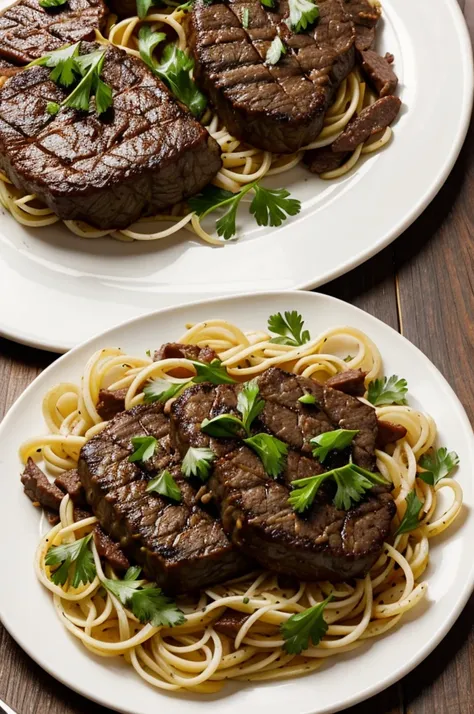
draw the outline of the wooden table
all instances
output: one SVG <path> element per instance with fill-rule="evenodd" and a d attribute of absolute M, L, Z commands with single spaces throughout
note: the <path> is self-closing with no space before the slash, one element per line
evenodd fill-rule
<path fill-rule="evenodd" d="M 427 355 L 448 379 L 463 403 L 470 419 L 474 420 L 474 177 L 474 119 L 464 148 L 446 184 L 422 216 L 391 246 L 360 268 L 324 287 L 322 291 L 350 302 L 374 315 L 401 332 Z M 348 714 L 474 714 L 474 596 L 448 635 L 428 659 L 400 682 L 367 702 L 347 710 Z M 54 680 L 24 654 L 0 625 L 0 696 L 20 714 L 107 714 L 107 710 L 86 700 Z M 51 354 L 23 347 L 0 338 L 0 418 L 36 375 L 55 359 Z M 474 41 L 474 0 L 459 0 L 464 10 Z"/>

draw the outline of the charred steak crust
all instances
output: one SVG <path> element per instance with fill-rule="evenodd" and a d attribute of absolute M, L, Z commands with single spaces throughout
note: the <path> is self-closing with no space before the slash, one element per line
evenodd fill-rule
<path fill-rule="evenodd" d="M 80 40 L 94 40 L 95 30 L 103 27 L 109 10 L 102 0 L 69 0 L 64 6 L 46 9 L 40 6 L 38 0 L 20 0 L 9 7 L 0 14 L 0 57 L 17 65 L 25 65 L 47 53 L 58 49 L 66 44 L 74 43 Z"/>
<path fill-rule="evenodd" d="M 0 168 L 18 188 L 37 195 L 62 219 L 84 220 L 102 229 L 125 228 L 143 215 L 152 213 L 179 202 L 200 190 L 215 176 L 221 165 L 219 146 L 181 104 L 174 100 L 160 80 L 151 73 L 143 62 L 112 46 L 107 46 L 102 79 L 113 88 L 113 107 L 101 119 L 94 113 L 86 113 L 71 109 L 63 110 L 53 118 L 46 110 L 48 102 L 61 102 L 67 94 L 49 79 L 49 70 L 42 67 L 33 67 L 9 79 L 0 91 Z M 82 43 L 81 49 L 83 53 L 97 49 L 98 45 Z"/>
<path fill-rule="evenodd" d="M 197 504 L 196 491 L 190 482 L 181 476 L 180 463 L 170 449 L 169 436 L 169 420 L 163 413 L 163 406 L 159 404 L 136 407 L 115 417 L 102 432 L 85 444 L 81 451 L 79 473 L 86 490 L 86 496 L 104 530 L 118 542 L 131 560 L 142 565 L 147 576 L 170 592 L 186 592 L 225 580 L 242 572 L 247 568 L 247 561 L 230 543 L 219 522 Z M 182 492 L 182 503 L 175 504 L 156 494 L 146 492 L 148 478 L 167 467 L 175 478 Z M 152 461 L 148 466 L 148 473 L 127 460 L 132 450 L 130 437 L 149 434 L 158 439 L 159 444 Z"/>
<path fill-rule="evenodd" d="M 281 0 L 277 9 L 270 10 L 262 5 L 259 0 L 231 0 L 207 5 L 201 0 L 197 0 L 187 20 L 186 31 L 195 61 L 195 75 L 198 82 L 211 99 L 219 115 L 231 133 L 256 147 L 278 153 L 291 153 L 314 140 L 321 131 L 325 112 L 329 106 L 340 83 L 353 68 L 355 56 L 355 27 L 345 10 L 343 0 L 319 0 L 320 19 L 315 28 L 307 33 L 293 34 L 283 21 L 288 15 L 288 0 Z M 278 33 L 283 37 L 289 51 L 273 66 L 265 63 L 268 48 Z M 242 12 L 248 8 L 249 21 L 247 29 L 242 28 Z"/>

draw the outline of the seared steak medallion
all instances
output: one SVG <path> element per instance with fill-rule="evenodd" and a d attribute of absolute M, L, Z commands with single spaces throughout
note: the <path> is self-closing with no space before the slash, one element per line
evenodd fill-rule
<path fill-rule="evenodd" d="M 319 0 L 320 19 L 314 28 L 307 33 L 293 34 L 283 20 L 288 16 L 288 1 L 280 0 L 276 9 L 265 8 L 259 0 L 231 0 L 227 3 L 219 2 L 209 5 L 199 0 L 194 5 L 187 22 L 187 35 L 195 61 L 195 76 L 215 106 L 219 115 L 231 133 L 259 148 L 277 153 L 291 153 L 314 140 L 321 131 L 325 114 L 340 83 L 353 68 L 355 55 L 355 26 L 346 11 L 344 0 Z M 273 66 L 265 63 L 267 51 L 277 34 L 281 35 L 288 49 L 287 53 Z M 242 11 L 248 9 L 249 22 L 246 30 L 242 26 Z"/>
<path fill-rule="evenodd" d="M 37 0 L 20 0 L 0 13 L 0 57 L 16 65 L 25 65 L 47 53 L 80 40 L 95 40 L 95 30 L 103 27 L 108 11 L 103 0 L 70 0 L 63 6 L 51 8 L 42 8 Z"/>
<path fill-rule="evenodd" d="M 170 592 L 189 591 L 230 578 L 244 571 L 247 566 L 245 558 L 230 543 L 219 522 L 197 503 L 196 490 L 189 480 L 182 478 L 179 459 L 171 452 L 169 440 L 169 420 L 163 413 L 163 406 L 159 404 L 136 407 L 115 417 L 106 428 L 83 447 L 79 464 L 79 472 L 89 502 L 103 529 L 117 541 L 132 560 L 142 565 L 147 576 Z M 172 473 L 182 492 L 182 501 L 176 504 L 158 494 L 146 492 L 148 479 L 166 468 Z M 153 458 L 147 464 L 146 470 L 127 460 L 133 450 L 130 439 L 140 435 L 153 435 L 159 442 Z"/>
<path fill-rule="evenodd" d="M 214 177 L 221 165 L 219 146 L 184 107 L 172 98 L 164 85 L 147 68 L 143 62 L 111 46 L 107 47 L 102 79 L 113 88 L 113 108 L 99 118 L 94 111 L 88 113 L 64 108 L 54 117 L 47 113 L 47 102 L 61 103 L 67 94 L 49 79 L 49 70 L 42 67 L 33 67 L 11 78 L 0 90 L 0 168 L 18 188 L 37 195 L 62 219 L 84 220 L 102 229 L 125 228 L 143 215 L 152 213 L 174 204 L 201 190 Z M 97 45 L 82 43 L 81 49 L 83 53 L 97 49 Z"/>

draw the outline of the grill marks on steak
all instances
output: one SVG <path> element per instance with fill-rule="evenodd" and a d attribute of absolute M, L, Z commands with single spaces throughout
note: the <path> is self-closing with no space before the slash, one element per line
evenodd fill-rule
<path fill-rule="evenodd" d="M 100 228 L 126 228 L 142 215 L 152 213 L 174 204 L 199 191 L 214 177 L 221 165 L 219 147 L 204 128 L 171 96 L 163 84 L 151 73 L 143 62 L 109 45 L 101 78 L 113 88 L 113 108 L 100 118 L 94 113 L 86 113 L 71 109 L 63 109 L 53 118 L 46 109 L 48 101 L 60 103 L 67 94 L 49 80 L 49 69 L 33 67 L 10 79 L 0 90 L 0 167 L 18 188 L 37 195 L 62 219 L 84 220 Z M 82 43 L 80 50 L 84 53 L 96 49 L 98 45 Z"/>
<path fill-rule="evenodd" d="M 198 505 L 195 490 L 189 481 L 181 477 L 179 461 L 169 447 L 169 421 L 162 412 L 162 405 L 154 404 L 149 406 L 140 406 L 116 416 L 106 428 L 83 447 L 79 467 L 81 479 L 86 488 L 86 495 L 103 528 L 117 540 L 132 559 L 142 565 L 147 575 L 169 591 L 188 591 L 227 579 L 243 571 L 247 565 L 245 559 L 233 549 L 219 522 Z M 171 471 L 182 492 L 182 503 L 176 504 L 156 494 L 146 492 L 147 480 L 151 475 L 166 468 Z M 147 464 L 147 473 L 128 461 L 132 448 L 130 442 L 131 436 L 150 434 L 159 440 L 159 444 L 152 461 Z"/>
<path fill-rule="evenodd" d="M 66 44 L 74 43 L 80 40 L 94 40 L 95 30 L 103 27 L 108 11 L 102 0 L 70 0 L 62 7 L 45 9 L 40 6 L 38 0 L 21 0 L 0 13 L 0 57 L 17 65 L 25 65 L 47 53 L 58 49 Z"/>
<path fill-rule="evenodd" d="M 294 35 L 282 21 L 288 13 L 287 0 L 281 0 L 278 10 L 270 11 L 257 0 L 230 0 L 229 4 L 217 3 L 209 6 L 200 1 L 195 4 L 187 22 L 188 39 L 196 62 L 195 76 L 210 97 L 227 127 L 232 133 L 259 148 L 280 153 L 291 153 L 313 140 L 320 132 L 326 111 L 340 82 L 353 69 L 355 27 L 343 9 L 342 0 L 319 0 L 320 20 L 313 32 Z M 278 33 L 284 38 L 288 51 L 275 66 L 265 64 L 266 54 L 271 43 Z M 249 10 L 249 28 L 243 29 L 241 21 L 243 9 Z"/>

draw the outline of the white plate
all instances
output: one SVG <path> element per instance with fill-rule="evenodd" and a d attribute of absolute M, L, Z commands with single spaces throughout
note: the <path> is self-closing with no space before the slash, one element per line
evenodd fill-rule
<path fill-rule="evenodd" d="M 379 38 L 379 50 L 394 52 L 404 110 L 395 125 L 393 143 L 382 152 L 369 158 L 349 175 L 336 182 L 325 182 L 301 168 L 268 181 L 269 186 L 285 186 L 304 204 L 300 215 L 278 229 L 260 228 L 239 215 L 242 239 L 218 249 L 195 241 L 190 233 L 183 231 L 182 239 L 126 244 L 109 239 L 89 240 L 76 238 L 62 226 L 28 230 L 17 224 L 9 215 L 0 214 L 0 332 L 20 342 L 61 352 L 116 324 L 152 310 L 225 294 L 316 287 L 355 267 L 391 242 L 421 213 L 448 176 L 464 140 L 470 116 L 473 84 L 471 48 L 464 20 L 456 0 L 436 0 L 436 8 L 426 0 L 383 0 L 384 18 Z M 0 0 L 0 9 L 12 1 Z"/>
<path fill-rule="evenodd" d="M 9 574 L 0 591 L 0 614 L 5 627 L 28 654 L 57 679 L 95 701 L 127 714 L 155 714 L 158 710 L 171 714 L 237 714 L 267 710 L 271 701 L 272 714 L 327 714 L 343 709 L 377 693 L 405 675 L 430 653 L 448 631 L 466 603 L 474 584 L 472 545 L 474 541 L 474 486 L 473 479 L 474 447 L 472 430 L 460 403 L 444 378 L 421 352 L 388 326 L 354 307 L 327 296 L 301 292 L 280 292 L 223 299 L 165 310 L 133 320 L 75 349 L 51 365 L 25 392 L 7 416 L 0 430 L 0 472 L 3 479 L 0 504 L 0 522 L 7 537 L 0 540 L 0 572 Z M 35 579 L 32 563 L 39 536 L 39 516 L 23 494 L 19 478 L 20 466 L 16 450 L 23 439 L 44 431 L 41 415 L 41 400 L 47 389 L 60 381 L 77 381 L 91 352 L 106 346 L 118 346 L 132 353 L 141 353 L 181 334 L 185 323 L 211 318 L 226 318 L 245 328 L 261 329 L 272 312 L 293 309 L 300 311 L 313 335 L 332 326 L 348 324 L 365 331 L 381 349 L 386 374 L 396 373 L 408 379 L 410 403 L 430 413 L 437 421 L 440 442 L 457 451 L 462 462 L 456 476 L 464 491 L 465 506 L 457 524 L 434 543 L 426 578 L 429 587 L 427 600 L 397 629 L 354 653 L 329 662 L 319 671 L 298 679 L 265 684 L 229 685 L 221 694 L 213 696 L 169 695 L 159 692 L 139 679 L 131 668 L 112 660 L 96 659 L 68 634 L 56 617 L 50 595 Z"/>

